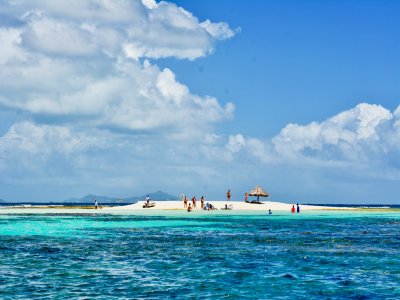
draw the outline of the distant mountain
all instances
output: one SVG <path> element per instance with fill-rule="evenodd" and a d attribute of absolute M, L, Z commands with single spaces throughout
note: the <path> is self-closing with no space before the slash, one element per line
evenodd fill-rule
<path fill-rule="evenodd" d="M 117 201 L 118 199 L 117 198 L 105 196 L 100 196 L 90 194 L 80 198 L 71 198 L 64 201 L 62 202 L 73 203 L 90 203 L 97 199 L 98 202 L 109 203 L 114 203 L 119 201 Z"/>
<path fill-rule="evenodd" d="M 2 199 L 0 199 L 0 203 L 6 203 L 6 201 Z"/>
<path fill-rule="evenodd" d="M 175 196 L 172 195 L 159 190 L 159 191 L 152 193 L 151 193 L 144 195 L 137 200 L 144 199 L 145 199 L 148 194 L 150 198 L 152 200 L 162 201 L 171 200 L 179 200 L 179 197 Z"/>
<path fill-rule="evenodd" d="M 147 195 L 149 195 L 151 200 L 161 201 L 172 200 L 177 200 L 180 198 L 161 191 L 157 191 L 157 192 L 146 194 L 142 196 L 137 196 L 126 198 L 120 198 L 94 195 L 90 194 L 85 196 L 81 198 L 71 198 L 62 202 L 67 203 L 91 203 L 96 200 L 100 203 L 135 203 L 141 200 L 145 200 Z"/>

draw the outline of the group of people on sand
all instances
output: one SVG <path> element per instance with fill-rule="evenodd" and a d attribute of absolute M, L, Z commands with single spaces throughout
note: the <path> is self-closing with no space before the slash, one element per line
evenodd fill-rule
<path fill-rule="evenodd" d="M 181 199 L 183 203 L 184 209 L 187 209 L 188 213 L 195 209 L 197 209 L 197 199 L 194 195 L 190 201 L 186 195 L 182 194 L 181 195 Z M 203 210 L 213 210 L 217 208 L 210 203 L 206 203 L 205 205 L 205 199 L 203 195 L 200 200 L 200 209 Z M 298 203 L 297 203 L 295 208 L 295 205 L 292 205 L 291 212 L 294 213 L 300 213 L 300 207 Z M 150 199 L 149 195 L 147 195 L 146 200 L 144 207 L 149 207 L 151 206 Z M 231 193 L 229 189 L 226 194 L 227 200 L 228 201 L 230 201 L 231 197 Z M 232 209 L 232 205 L 225 204 L 225 209 Z M 248 194 L 246 191 L 245 196 L 245 202 L 248 202 Z M 97 200 L 95 200 L 95 207 L 97 210 L 98 206 Z M 267 214 L 271 215 L 272 213 L 271 209 L 269 209 Z"/>
<path fill-rule="evenodd" d="M 300 213 L 300 207 L 298 203 L 296 205 L 296 209 L 294 204 L 291 209 L 292 214 L 293 213 L 297 213 L 295 212 Z"/>
<path fill-rule="evenodd" d="M 193 209 L 197 209 L 197 199 L 195 195 L 191 200 L 183 194 L 182 193 L 181 198 L 183 202 L 184 209 L 187 209 L 188 212 L 192 211 Z M 200 209 L 205 210 L 211 210 L 216 208 L 210 203 L 206 203 L 205 205 L 205 199 L 203 195 L 200 200 Z"/>
<path fill-rule="evenodd" d="M 191 200 L 183 194 L 181 194 L 181 200 L 183 203 L 184 209 L 187 209 L 187 211 L 192 211 L 193 209 L 197 209 L 197 200 L 195 196 L 191 199 Z M 205 210 L 214 210 L 217 208 L 210 203 L 205 203 L 204 196 L 202 196 L 200 202 L 200 209 Z M 227 201 L 231 201 L 231 192 L 229 189 L 226 194 L 226 197 Z M 232 205 L 225 204 L 225 209 L 232 209 Z M 247 191 L 246 193 L 246 200 L 247 198 Z"/>

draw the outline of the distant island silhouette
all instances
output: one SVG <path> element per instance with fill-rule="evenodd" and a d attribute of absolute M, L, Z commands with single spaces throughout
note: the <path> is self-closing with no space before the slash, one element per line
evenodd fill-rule
<path fill-rule="evenodd" d="M 179 200 L 178 197 L 167 193 L 160 190 L 157 191 L 152 193 L 148 193 L 141 196 L 134 196 L 126 198 L 122 198 L 114 197 L 104 196 L 89 194 L 83 197 L 79 198 L 72 198 L 61 201 L 64 203 L 90 203 L 96 200 L 100 203 L 136 203 L 137 201 L 144 200 L 148 194 L 150 197 L 150 199 L 159 201 L 174 200 Z"/>

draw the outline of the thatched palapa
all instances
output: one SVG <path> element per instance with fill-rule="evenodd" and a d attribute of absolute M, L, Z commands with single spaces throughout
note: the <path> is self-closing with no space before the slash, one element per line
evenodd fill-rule
<path fill-rule="evenodd" d="M 250 191 L 249 195 L 252 196 L 257 196 L 257 202 L 259 202 L 259 197 L 268 197 L 269 195 L 268 193 L 264 191 L 261 187 L 257 185 L 254 189 Z"/>

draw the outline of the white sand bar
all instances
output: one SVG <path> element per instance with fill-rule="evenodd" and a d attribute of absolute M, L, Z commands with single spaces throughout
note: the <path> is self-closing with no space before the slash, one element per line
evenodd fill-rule
<path fill-rule="evenodd" d="M 294 204 L 296 208 L 296 203 L 291 204 L 279 202 L 265 201 L 261 204 L 253 204 L 244 202 L 232 201 L 204 201 L 209 203 L 216 207 L 219 210 L 224 208 L 226 204 L 233 206 L 233 210 L 254 211 L 266 211 L 270 209 L 273 211 L 290 211 Z M 102 210 L 171 210 L 185 210 L 184 205 L 182 201 L 155 201 L 156 205 L 150 208 L 142 208 L 146 201 L 141 201 L 130 205 L 120 206 L 105 208 Z M 300 210 L 346 210 L 352 208 L 343 207 L 303 205 L 300 204 Z M 200 201 L 197 201 L 197 210 L 200 210 Z M 188 203 L 192 203 L 190 200 Z"/>

